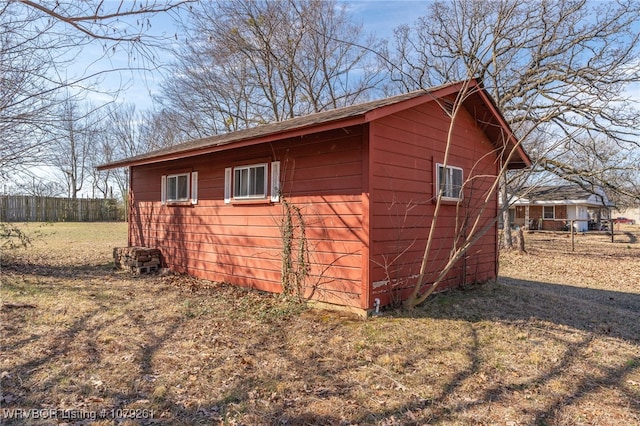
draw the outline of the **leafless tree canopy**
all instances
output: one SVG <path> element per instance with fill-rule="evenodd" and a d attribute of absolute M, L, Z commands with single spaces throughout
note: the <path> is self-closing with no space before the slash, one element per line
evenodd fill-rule
<path fill-rule="evenodd" d="M 381 77 L 367 49 L 358 46 L 363 43 L 376 47 L 373 39 L 363 41 L 361 27 L 351 22 L 346 12 L 333 1 L 309 0 L 226 0 L 203 4 L 192 12 L 188 32 L 190 36 L 177 54 L 178 59 L 173 76 L 164 83 L 161 101 L 165 109 L 178 116 L 186 137 L 197 137 L 235 130 L 364 101 L 376 89 Z"/>
<path fill-rule="evenodd" d="M 55 47 L 64 48 L 64 42 L 47 39 L 38 40 L 31 23 L 36 19 L 36 11 L 20 10 L 11 2 L 5 2 L 0 7 L 0 137 L 0 172 L 3 176 L 14 165 L 21 163 L 27 166 L 36 161 L 35 156 L 41 152 L 44 129 L 51 119 L 52 108 L 56 101 L 49 96 L 51 88 L 44 76 L 53 72 L 56 62 L 53 52 Z M 44 25 L 41 31 L 47 32 L 52 25 Z"/>
<path fill-rule="evenodd" d="M 66 184 L 68 197 L 76 199 L 78 194 L 83 188 L 86 176 L 90 173 L 90 159 L 93 155 L 95 143 L 100 134 L 101 111 L 94 109 L 88 104 L 86 109 L 71 99 L 61 104 L 57 117 L 57 124 L 54 131 L 55 136 L 50 154 L 51 165 L 55 167 L 62 175 Z"/>
<path fill-rule="evenodd" d="M 640 82 L 640 3 L 635 0 L 600 2 L 561 0 L 437 1 L 425 4 L 424 14 L 411 25 L 400 26 L 386 46 L 378 39 L 365 36 L 359 26 L 336 0 L 224 0 L 198 3 L 178 0 L 157 0 L 125 2 L 20 0 L 0 3 L 0 178 L 6 178 L 17 170 L 25 171 L 49 158 L 61 107 L 70 95 L 76 102 L 97 89 L 106 74 L 137 70 L 157 71 L 159 50 L 178 45 L 173 73 L 165 80 L 154 113 L 123 111 L 117 116 L 109 114 L 111 126 L 94 145 L 104 158 L 113 159 L 198 137 L 230 131 L 351 104 L 392 92 L 407 91 L 479 76 L 536 162 L 536 171 L 545 171 L 587 187 L 602 186 L 631 200 L 638 197 L 640 118 L 637 105 L 625 96 L 629 84 Z M 164 14 L 188 22 L 178 34 L 164 34 L 154 26 L 154 19 Z M 100 57 L 114 60 L 114 66 L 106 70 L 77 65 L 88 48 Z M 99 193 L 107 190 L 106 176 L 91 177 Z M 126 59 L 116 66 L 116 54 Z"/>
<path fill-rule="evenodd" d="M 27 171 L 31 166 L 42 163 L 52 143 L 51 129 L 58 119 L 57 112 L 68 96 L 75 98 L 82 97 L 89 91 L 99 90 L 97 85 L 105 75 L 136 70 L 150 70 L 157 67 L 156 49 L 162 46 L 165 36 L 150 36 L 151 19 L 159 14 L 173 11 L 185 1 L 104 2 L 100 1 L 58 1 L 40 2 L 21 0 L 0 3 L 0 141 L 0 179 L 19 171 Z M 98 68 L 81 64 L 87 49 L 92 49 L 92 58 L 109 60 L 123 53 L 126 59 L 121 66 Z"/>
<path fill-rule="evenodd" d="M 506 0 L 481 2 L 469 0 L 452 1 L 439 1 L 429 4 L 426 14 L 413 25 L 398 28 L 386 62 L 393 82 L 399 90 L 410 90 L 474 76 L 481 78 L 509 122 L 541 168 L 586 186 L 598 185 L 624 191 L 618 183 L 627 174 L 639 171 L 640 112 L 624 92 L 629 85 L 640 81 L 640 35 L 638 29 L 640 18 L 640 2 L 629 0 L 614 2 L 597 2 L 561 0 L 537 1 Z"/>
<path fill-rule="evenodd" d="M 172 132 L 170 126 L 173 120 L 168 119 L 161 114 L 153 114 L 149 111 L 143 112 L 137 111 L 135 104 L 111 104 L 101 120 L 101 134 L 97 140 L 92 165 L 92 183 L 98 194 L 105 197 L 115 195 L 124 199 L 128 197 L 129 172 L 127 168 L 101 171 L 96 170 L 96 166 L 120 159 L 134 156 L 150 150 L 175 144 L 178 140 L 171 139 Z"/>

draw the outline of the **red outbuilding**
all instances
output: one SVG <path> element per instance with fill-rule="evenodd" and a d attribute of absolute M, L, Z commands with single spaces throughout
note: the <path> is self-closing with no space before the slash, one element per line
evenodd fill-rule
<path fill-rule="evenodd" d="M 432 223 L 439 187 L 444 193 L 433 235 L 425 282 L 432 281 L 449 259 L 452 247 L 459 246 L 473 225 L 486 231 L 454 266 L 440 288 L 493 279 L 497 274 L 497 197 L 496 178 L 501 167 L 523 168 L 531 162 L 481 83 L 475 80 L 455 83 L 216 136 L 196 140 L 101 166 L 100 169 L 130 167 L 129 245 L 161 249 L 163 265 L 179 273 L 274 292 L 283 291 L 283 275 L 291 284 L 298 278 L 304 294 L 317 301 L 350 307 L 363 312 L 372 309 L 377 298 L 382 306 L 403 299 L 415 284 Z M 450 119 L 456 100 L 462 100 L 462 108 Z"/>

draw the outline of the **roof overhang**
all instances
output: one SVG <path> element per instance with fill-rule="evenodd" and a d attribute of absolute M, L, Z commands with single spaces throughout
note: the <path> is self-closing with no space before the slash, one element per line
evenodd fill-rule
<path fill-rule="evenodd" d="M 506 120 L 496 105 L 493 99 L 486 91 L 481 82 L 476 82 L 477 90 L 469 91 L 469 97 L 465 104 L 470 113 L 474 116 L 478 124 L 491 140 L 495 143 L 497 147 L 502 149 L 501 156 L 503 162 L 507 165 L 508 169 L 521 169 L 531 166 L 531 159 L 524 149 L 521 142 L 514 134 Z"/>
<path fill-rule="evenodd" d="M 549 206 L 568 205 L 572 205 L 597 208 L 611 207 L 611 205 L 600 204 L 587 200 L 560 200 L 532 201 L 524 199 L 520 200 L 516 200 L 509 205 L 514 206 Z"/>
<path fill-rule="evenodd" d="M 508 164 L 508 169 L 516 169 L 530 166 L 531 161 L 493 101 L 479 81 L 471 80 L 453 83 L 426 90 L 417 91 L 385 99 L 314 114 L 289 120 L 187 142 L 167 148 L 98 166 L 98 170 L 126 167 L 157 163 L 234 149 L 343 128 L 365 124 L 386 116 L 458 93 L 466 93 L 463 105 L 475 118 L 479 126 L 502 152 L 502 160 Z"/>
<path fill-rule="evenodd" d="M 315 133 L 354 126 L 365 122 L 363 117 L 354 117 L 320 125 L 306 126 L 290 130 L 270 133 L 258 136 L 254 136 L 250 129 L 229 133 L 228 136 L 235 136 L 229 141 L 225 138 L 216 138 L 216 142 L 206 146 L 190 147 L 185 147 L 188 143 L 176 145 L 174 151 L 170 148 L 161 150 L 98 166 L 97 170 L 103 170 L 121 167 L 127 167 L 164 162 L 184 158 L 191 157 L 255 145 L 272 142 L 284 139 L 304 136 Z"/>
<path fill-rule="evenodd" d="M 576 185 L 560 185 L 556 186 L 541 186 L 537 187 L 523 188 L 516 194 L 508 194 L 509 206 L 543 206 L 572 205 L 595 208 L 610 208 L 614 206 L 603 191 L 597 190 L 591 193 Z"/>

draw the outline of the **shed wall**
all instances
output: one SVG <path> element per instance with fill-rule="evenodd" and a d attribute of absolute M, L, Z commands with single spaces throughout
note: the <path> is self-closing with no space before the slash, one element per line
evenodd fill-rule
<path fill-rule="evenodd" d="M 214 281 L 222 281 L 272 292 L 281 292 L 283 241 L 281 231 L 284 210 L 282 202 L 238 203 L 224 204 L 224 176 L 226 167 L 276 161 L 281 161 L 282 193 L 286 201 L 299 209 L 303 217 L 309 252 L 310 274 L 305 283 L 305 291 L 317 300 L 363 308 L 363 244 L 369 239 L 363 224 L 362 194 L 363 190 L 363 135 L 359 126 L 309 136 L 183 159 L 165 163 L 132 167 L 131 190 L 130 244 L 161 248 L 165 265 L 175 271 Z M 185 171 L 198 171 L 198 205 L 161 205 L 161 175 Z"/>
<path fill-rule="evenodd" d="M 435 212 L 435 163 L 444 163 L 444 155 L 450 119 L 434 101 L 378 120 L 371 124 L 371 155 L 370 159 L 371 179 L 371 299 L 378 297 L 384 305 L 404 298 L 415 284 Z M 465 180 L 464 199 L 460 204 L 446 204 L 442 206 L 436 222 L 433 244 L 430 250 L 426 283 L 432 282 L 447 263 L 456 235 L 466 235 L 470 230 L 472 221 L 479 217 L 480 228 L 489 227 L 487 231 L 455 266 L 447 276 L 440 289 L 495 278 L 497 271 L 497 199 L 495 194 L 490 192 L 498 170 L 495 148 L 467 110 L 458 113 L 453 134 L 453 142 L 447 164 L 462 168 Z"/>

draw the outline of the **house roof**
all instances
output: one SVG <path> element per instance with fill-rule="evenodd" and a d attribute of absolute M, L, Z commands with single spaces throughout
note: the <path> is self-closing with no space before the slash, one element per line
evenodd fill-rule
<path fill-rule="evenodd" d="M 613 206 L 604 192 L 599 189 L 595 189 L 591 191 L 576 185 L 558 185 L 556 186 L 545 186 L 527 187 L 512 196 L 514 201 L 513 205 L 524 205 L 528 204 L 541 205 L 561 205 L 565 204 L 584 205 L 597 207 L 608 206 Z"/>
<path fill-rule="evenodd" d="M 183 143 L 99 166 L 99 170 L 161 162 L 220 151 L 248 145 L 252 145 L 354 125 L 367 123 L 388 115 L 460 92 L 465 88 L 479 90 L 470 90 L 470 95 L 465 99 L 464 104 L 468 111 L 475 115 L 478 124 L 496 145 L 506 143 L 507 148 L 502 158 L 514 169 L 526 167 L 531 164 L 530 159 L 516 138 L 499 110 L 480 82 L 474 79 L 411 92 L 387 98 L 321 112 L 224 134 L 188 141 Z"/>

